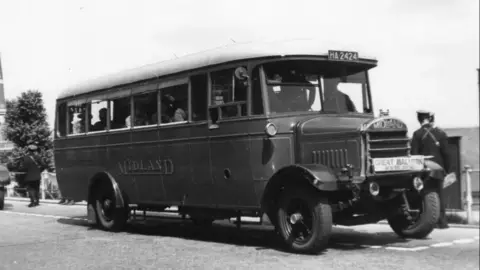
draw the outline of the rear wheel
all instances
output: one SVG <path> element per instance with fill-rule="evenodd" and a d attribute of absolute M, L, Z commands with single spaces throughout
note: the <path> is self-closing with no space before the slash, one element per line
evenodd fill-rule
<path fill-rule="evenodd" d="M 388 223 L 395 233 L 401 237 L 406 238 L 411 238 L 420 239 L 425 238 L 435 229 L 440 213 L 440 201 L 438 192 L 433 189 L 422 191 L 418 196 L 407 196 L 411 212 L 411 216 L 410 220 L 405 214 L 398 214 L 388 219 Z"/>
<path fill-rule="evenodd" d="M 119 207 L 115 206 L 117 205 L 115 193 L 111 184 L 107 182 L 100 182 L 96 187 L 94 205 L 95 212 L 97 216 L 97 219 L 101 228 L 110 231 L 119 231 L 123 229 L 128 219 L 128 211 L 127 206 Z"/>
<path fill-rule="evenodd" d="M 328 200 L 312 188 L 304 187 L 296 187 L 292 189 L 286 188 L 281 198 L 277 212 L 277 229 L 284 242 L 291 251 L 302 253 L 318 253 L 327 247 L 332 228 L 332 214 L 330 205 L 328 204 Z"/>

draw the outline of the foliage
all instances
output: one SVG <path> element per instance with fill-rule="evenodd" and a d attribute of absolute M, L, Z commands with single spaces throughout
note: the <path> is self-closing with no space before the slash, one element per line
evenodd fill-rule
<path fill-rule="evenodd" d="M 36 90 L 29 90 L 23 93 L 17 98 L 13 100 L 7 100 L 7 109 L 5 117 L 5 124 L 2 131 L 5 138 L 14 144 L 14 148 L 9 156 L 9 160 L 7 166 L 10 171 L 18 171 L 22 165 L 22 160 L 28 150 L 28 146 L 33 144 L 38 147 L 40 156 L 45 163 L 49 164 L 50 170 L 53 170 L 53 143 L 51 137 L 51 131 L 47 121 L 47 116 L 43 101 L 42 93 Z"/>

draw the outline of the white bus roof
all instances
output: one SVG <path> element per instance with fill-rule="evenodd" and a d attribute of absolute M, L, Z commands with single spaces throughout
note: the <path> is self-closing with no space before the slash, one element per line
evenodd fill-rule
<path fill-rule="evenodd" d="M 328 54 L 328 50 L 354 51 L 358 52 L 359 58 L 370 60 L 376 59 L 367 54 L 360 48 L 355 46 L 348 46 L 336 44 L 328 42 L 306 39 L 300 40 L 278 41 L 232 44 L 226 46 L 184 56 L 179 58 L 160 62 L 147 65 L 88 80 L 83 82 L 66 88 L 59 94 L 58 99 L 76 96 L 94 91 L 107 89 L 136 82 L 196 69 L 234 61 L 268 57 L 299 56 L 324 56 Z"/>

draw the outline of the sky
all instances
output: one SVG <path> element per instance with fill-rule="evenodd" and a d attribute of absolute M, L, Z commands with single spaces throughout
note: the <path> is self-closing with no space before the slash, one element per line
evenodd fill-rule
<path fill-rule="evenodd" d="M 235 42 L 246 42 L 269 39 L 315 38 L 344 43 L 354 42 L 366 47 L 379 62 L 370 74 L 374 109 L 390 109 L 390 115 L 401 119 L 407 123 L 410 133 L 418 127 L 415 111 L 419 109 L 429 109 L 435 112 L 438 127 L 470 127 L 479 125 L 479 91 L 477 70 L 479 66 L 479 0 L 363 0 L 311 1 L 257 0 L 232 1 L 228 0 L 125 1 L 73 0 L 44 1 L 0 0 L 0 49 L 6 98 L 10 99 L 29 89 L 38 89 L 43 93 L 50 126 L 54 121 L 55 99 L 63 87 L 80 81 L 125 69 L 165 60 Z"/>

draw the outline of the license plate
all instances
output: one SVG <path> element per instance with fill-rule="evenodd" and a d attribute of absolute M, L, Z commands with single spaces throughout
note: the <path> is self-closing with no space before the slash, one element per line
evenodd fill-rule
<path fill-rule="evenodd" d="M 346 51 L 329 50 L 328 53 L 328 58 L 329 60 L 342 61 L 357 61 L 358 59 L 358 52 Z"/>
<path fill-rule="evenodd" d="M 420 156 L 414 156 L 410 157 L 403 157 L 381 158 L 373 158 L 373 164 L 375 172 L 401 171 L 418 170 L 422 170 L 424 166 L 424 158 Z"/>

